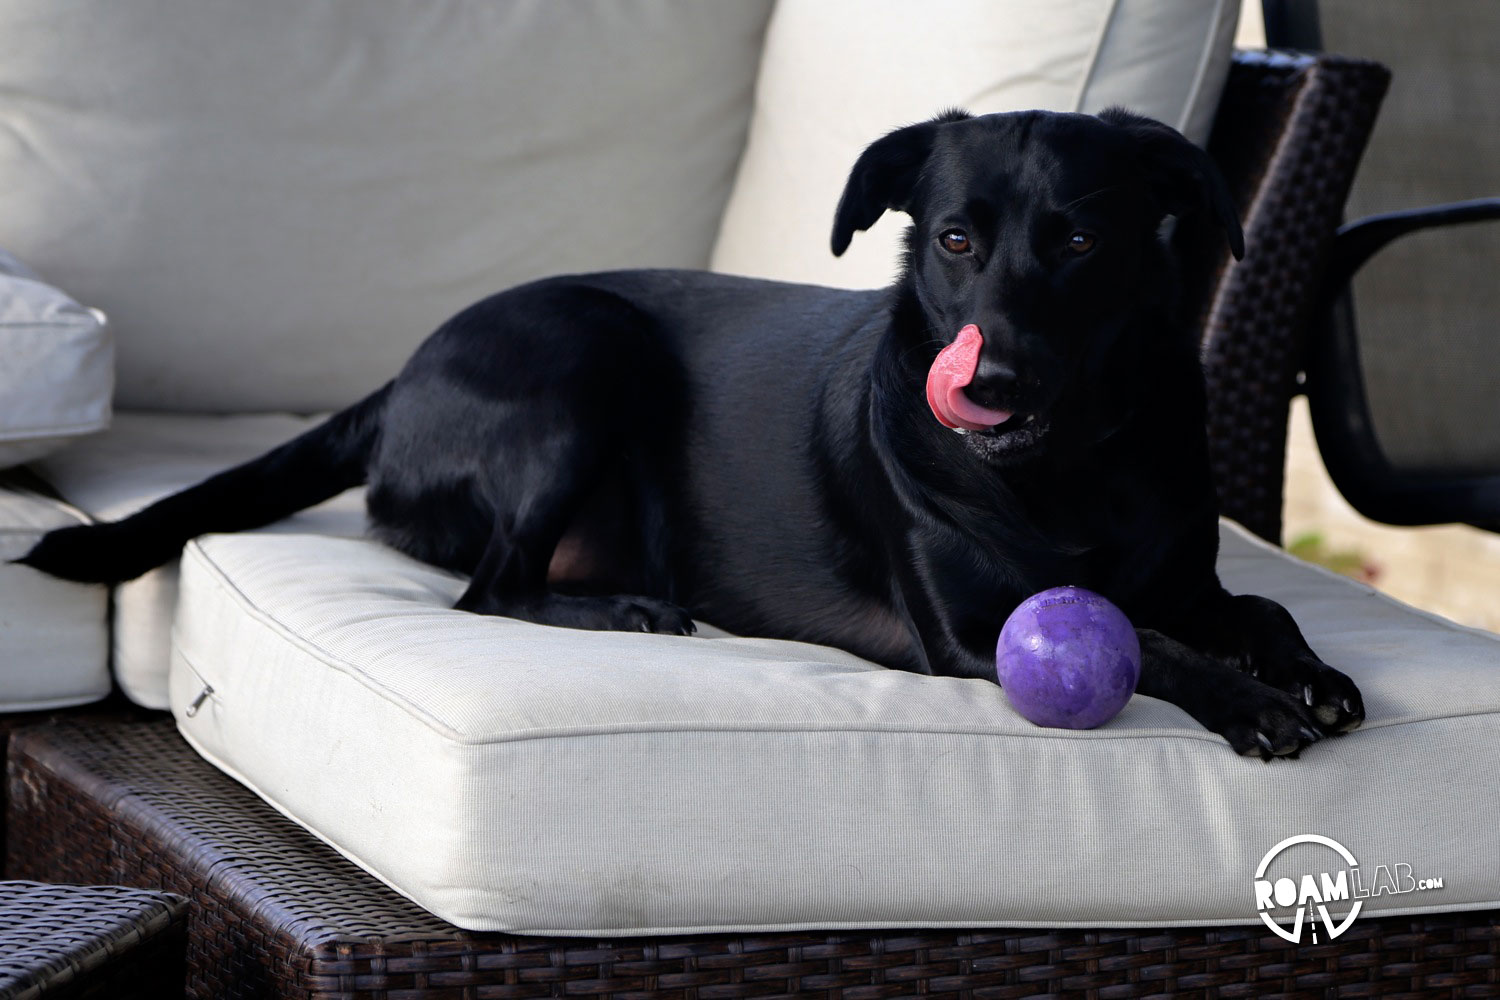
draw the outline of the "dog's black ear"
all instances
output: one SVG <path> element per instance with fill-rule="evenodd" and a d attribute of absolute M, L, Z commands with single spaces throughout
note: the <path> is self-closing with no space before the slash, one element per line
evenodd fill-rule
<path fill-rule="evenodd" d="M 939 127 L 947 123 L 965 120 L 973 116 L 954 108 L 929 121 L 904 127 L 889 133 L 866 148 L 853 167 L 836 211 L 831 241 L 832 252 L 839 257 L 849 246 L 854 232 L 868 230 L 888 208 L 907 212 L 919 173 L 931 150 Z"/>
<path fill-rule="evenodd" d="M 1103 112 L 1097 117 L 1130 132 L 1152 177 L 1153 187 L 1168 214 L 1179 216 L 1197 211 L 1207 211 L 1222 227 L 1234 257 L 1241 260 L 1244 253 L 1244 238 L 1239 216 L 1223 176 L 1206 152 L 1170 126 L 1116 107 Z"/>

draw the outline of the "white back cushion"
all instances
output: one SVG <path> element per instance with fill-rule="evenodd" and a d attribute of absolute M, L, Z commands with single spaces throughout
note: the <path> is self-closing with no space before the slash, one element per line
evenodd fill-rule
<path fill-rule="evenodd" d="M 908 219 L 890 214 L 855 240 L 843 258 L 833 258 L 828 240 L 833 214 L 849 170 L 863 147 L 892 129 L 956 106 L 978 113 L 1032 109 L 1096 112 L 1117 103 L 1172 124 L 1198 142 L 1206 140 L 1228 65 L 1240 0 L 930 0 L 919 5 L 895 0 L 779 0 L 767 37 L 748 144 L 711 263 L 720 271 L 847 287 L 875 287 L 888 283 L 896 272 L 899 239 Z"/>
<path fill-rule="evenodd" d="M 110 313 L 119 341 L 119 402 L 125 407 L 213 410 L 324 409 L 345 405 L 389 379 L 419 341 L 446 317 L 479 297 L 537 275 L 620 266 L 705 266 L 741 149 L 769 0 L 712 5 L 679 0 L 559 4 L 520 0 L 197 0 L 49 0 L 45 3 L 0 4 L 0 240 L 77 297 Z"/>

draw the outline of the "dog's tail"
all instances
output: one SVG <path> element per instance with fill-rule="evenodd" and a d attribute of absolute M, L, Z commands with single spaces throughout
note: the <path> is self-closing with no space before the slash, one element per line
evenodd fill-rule
<path fill-rule="evenodd" d="M 118 522 L 64 528 L 46 534 L 29 553 L 17 561 L 58 577 L 81 582 L 112 583 L 132 579 L 176 557 L 187 540 L 209 532 L 232 532 L 264 526 L 366 482 L 368 460 L 377 441 L 384 407 L 391 388 L 390 384 L 291 441 L 255 459 L 218 474 L 197 485 L 167 497 Z"/>

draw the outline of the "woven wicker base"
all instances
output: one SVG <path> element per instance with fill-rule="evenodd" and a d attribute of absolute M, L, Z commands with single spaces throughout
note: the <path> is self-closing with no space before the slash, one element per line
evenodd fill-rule
<path fill-rule="evenodd" d="M 24 882 L 0 882 L 0 999 L 43 997 L 53 1000 L 93 998 L 105 1000 L 153 1000 L 181 996 L 186 933 L 186 900 L 163 893 L 109 886 L 46 885 Z"/>
<path fill-rule="evenodd" d="M 708 1000 L 799 995 L 858 1000 L 924 995 L 1000 998 L 1054 994 L 1131 998 L 1186 991 L 1218 997 L 1500 996 L 1500 912 L 1359 921 L 1334 943 L 1297 948 L 1257 928 L 1140 931 L 908 931 L 592 940 L 468 933 L 434 918 L 372 879 L 197 757 L 167 722 L 94 722 L 18 730 L 13 736 L 10 768 L 11 870 L 30 878 L 163 887 L 191 898 L 187 992 L 194 997 L 401 998 L 523 998 L 589 994 L 628 1000 Z"/>
<path fill-rule="evenodd" d="M 108 698 L 92 704 L 71 708 L 15 713 L 0 713 L 0 777 L 4 774 L 9 735 L 13 729 L 49 724 L 61 718 L 105 717 L 112 718 L 142 720 L 165 715 L 136 707 L 126 701 L 122 695 L 115 693 Z M 6 877 L 3 866 L 6 828 L 4 812 L 5 792 L 4 783 L 0 780 L 0 878 Z"/>

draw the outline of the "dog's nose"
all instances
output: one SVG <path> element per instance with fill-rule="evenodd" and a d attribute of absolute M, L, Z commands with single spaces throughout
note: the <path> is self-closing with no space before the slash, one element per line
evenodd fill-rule
<path fill-rule="evenodd" d="M 999 409 L 1014 409 L 1021 380 L 1013 367 L 995 359 L 981 356 L 973 377 L 965 391 L 972 401 L 982 406 Z"/>

